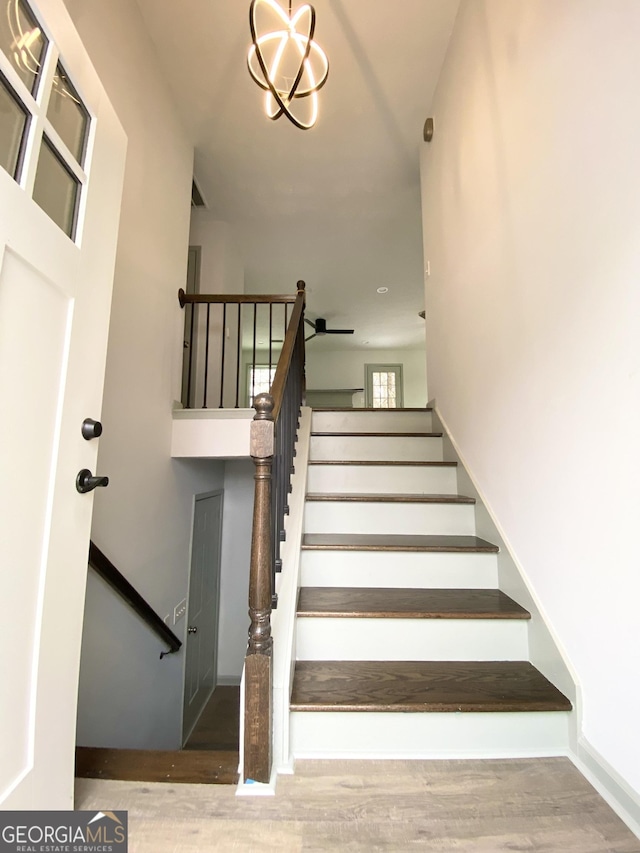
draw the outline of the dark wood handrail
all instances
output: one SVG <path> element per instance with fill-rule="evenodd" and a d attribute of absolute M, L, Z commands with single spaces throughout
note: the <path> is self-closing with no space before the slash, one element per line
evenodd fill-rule
<path fill-rule="evenodd" d="M 147 602 L 96 545 L 91 540 L 90 545 L 88 563 L 132 608 L 144 621 L 170 648 L 170 652 L 164 652 L 159 655 L 161 659 L 168 654 L 178 651 L 182 643 Z"/>
<path fill-rule="evenodd" d="M 180 306 L 183 307 L 187 304 L 245 304 L 249 303 L 264 304 L 279 304 L 286 303 L 290 304 L 296 302 L 297 296 L 292 294 L 269 295 L 261 294 L 210 294 L 198 293 L 188 294 L 180 287 L 178 294 Z"/>
<path fill-rule="evenodd" d="M 273 419 L 277 422 L 283 402 L 285 388 L 296 344 L 299 326 L 303 321 L 303 317 L 305 306 L 305 281 L 297 281 L 297 294 L 293 311 L 290 319 L 282 349 L 278 362 L 274 379 L 271 386 L 270 393 L 274 400 Z"/>

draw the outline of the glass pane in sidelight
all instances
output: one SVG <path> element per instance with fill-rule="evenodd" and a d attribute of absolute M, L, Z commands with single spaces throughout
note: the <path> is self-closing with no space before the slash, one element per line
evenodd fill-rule
<path fill-rule="evenodd" d="M 18 181 L 21 163 L 21 158 L 28 120 L 28 115 L 5 80 L 0 75 L 0 163 L 12 177 Z"/>
<path fill-rule="evenodd" d="M 372 404 L 374 408 L 396 408 L 397 402 L 396 375 L 394 372 L 380 371 L 372 371 Z"/>
<path fill-rule="evenodd" d="M 79 196 L 79 182 L 63 163 L 45 135 L 42 142 L 36 175 L 33 196 L 34 200 L 59 226 L 69 237 L 73 238 L 75 231 L 77 203 Z"/>
<path fill-rule="evenodd" d="M 88 112 L 68 78 L 63 68 L 59 64 L 57 67 L 47 113 L 47 117 L 53 126 L 69 149 L 79 165 L 83 165 L 89 121 Z"/>
<path fill-rule="evenodd" d="M 3 4 L 3 11 L 0 15 L 0 47 L 12 64 L 16 71 L 31 93 L 35 93 L 41 70 L 47 42 L 36 20 L 26 3 L 21 0 L 6 0 Z"/>

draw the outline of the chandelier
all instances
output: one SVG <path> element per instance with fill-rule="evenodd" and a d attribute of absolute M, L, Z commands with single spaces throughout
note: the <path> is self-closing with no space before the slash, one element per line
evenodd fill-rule
<path fill-rule="evenodd" d="M 270 119 L 275 120 L 284 115 L 299 129 L 309 129 L 315 124 L 318 114 L 318 91 L 326 82 L 329 69 L 328 58 L 320 46 L 313 40 L 316 20 L 315 9 L 309 4 L 304 4 L 292 15 L 290 0 L 288 16 L 275 0 L 252 0 L 249 14 L 252 43 L 248 55 L 248 68 L 253 79 L 265 92 L 265 112 Z M 275 26 L 259 35 L 259 24 L 270 23 Z"/>

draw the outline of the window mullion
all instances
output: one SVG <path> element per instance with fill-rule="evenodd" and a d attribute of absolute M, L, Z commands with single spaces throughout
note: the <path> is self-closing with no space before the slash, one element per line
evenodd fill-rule
<path fill-rule="evenodd" d="M 46 114 L 59 56 L 59 52 L 53 43 L 49 41 L 43 63 L 42 70 L 42 78 L 38 87 L 38 96 L 35 102 L 31 99 L 33 104 L 32 113 L 32 119 L 27 142 L 24 165 L 21 182 L 22 186 L 28 194 L 32 195 L 34 186 L 39 154 L 46 122 Z"/>

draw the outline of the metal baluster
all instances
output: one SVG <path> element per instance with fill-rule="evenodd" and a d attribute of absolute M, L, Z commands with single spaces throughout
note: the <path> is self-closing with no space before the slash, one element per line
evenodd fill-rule
<path fill-rule="evenodd" d="M 273 303 L 269 303 L 269 366 L 270 386 L 271 384 L 271 378 L 272 356 L 273 330 L 272 332 L 273 320 Z"/>
<path fill-rule="evenodd" d="M 186 408 L 191 408 L 191 397 L 192 375 L 194 344 L 194 327 L 196 304 L 191 304 L 190 332 L 189 351 L 189 362 L 187 388 L 187 397 Z"/>
<path fill-rule="evenodd" d="M 257 303 L 253 303 L 253 338 L 252 361 L 253 368 L 252 373 L 251 398 L 253 402 L 255 395 L 255 385 L 256 363 L 256 344 L 257 322 Z"/>
<path fill-rule="evenodd" d="M 203 403 L 203 408 L 207 409 L 208 378 L 209 356 L 210 330 L 210 303 L 207 303 L 206 310 L 206 329 L 205 352 L 204 386 Z"/>
<path fill-rule="evenodd" d="M 226 303 L 223 303 L 222 328 L 222 342 L 221 346 L 222 350 L 221 355 L 221 370 L 220 393 L 220 403 L 219 408 L 223 408 L 224 379 L 225 377 L 225 355 L 226 333 Z"/>
<path fill-rule="evenodd" d="M 241 304 L 238 302 L 238 314 L 237 343 L 236 341 L 237 351 L 236 376 L 236 393 L 235 408 L 239 408 L 239 398 L 240 376 L 241 345 Z"/>

